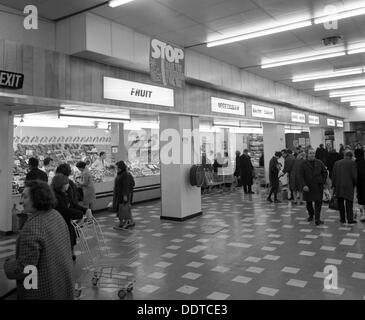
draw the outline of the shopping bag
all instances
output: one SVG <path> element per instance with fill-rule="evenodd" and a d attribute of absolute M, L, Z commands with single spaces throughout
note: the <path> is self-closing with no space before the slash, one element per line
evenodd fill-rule
<path fill-rule="evenodd" d="M 336 196 L 334 195 L 333 195 L 329 202 L 329 209 L 338 211 L 339 210 L 338 207 L 338 200 Z"/>
<path fill-rule="evenodd" d="M 119 204 L 118 213 L 118 217 L 120 221 L 125 220 L 133 219 L 132 218 L 131 212 L 131 208 L 130 204 L 126 203 L 121 203 Z"/>

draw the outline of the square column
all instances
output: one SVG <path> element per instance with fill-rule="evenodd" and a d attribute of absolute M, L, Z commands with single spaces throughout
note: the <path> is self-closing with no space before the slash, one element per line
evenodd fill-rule
<path fill-rule="evenodd" d="M 202 214 L 201 203 L 201 188 L 190 185 L 190 170 L 193 164 L 201 164 L 200 153 L 199 122 L 199 117 L 168 115 L 160 115 L 160 155 L 161 177 L 161 196 L 162 204 L 161 219 L 167 219 L 171 220 L 182 221 Z"/>
<path fill-rule="evenodd" d="M 280 151 L 285 149 L 285 125 L 269 123 L 263 123 L 263 130 L 264 152 L 264 158 L 265 178 L 267 183 L 269 183 L 269 163 L 271 159 L 274 155 L 276 151 Z"/>
<path fill-rule="evenodd" d="M 324 130 L 323 128 L 315 127 L 311 127 L 310 130 L 310 143 L 313 149 L 314 147 L 315 151 L 317 147 L 318 148 L 320 144 L 325 144 Z"/>
<path fill-rule="evenodd" d="M 123 160 L 124 161 L 128 160 L 128 154 L 127 149 L 124 143 L 124 123 L 120 123 L 112 122 L 111 125 L 111 142 L 112 146 L 116 146 L 118 147 L 118 151 L 115 155 L 114 153 L 113 155 L 117 161 Z"/>
<path fill-rule="evenodd" d="M 338 152 L 340 148 L 340 144 L 346 145 L 344 143 L 344 129 L 342 128 L 335 128 L 334 131 L 335 140 L 334 141 L 334 146 L 337 152 Z"/>
<path fill-rule="evenodd" d="M 9 112 L 0 110 L 0 144 L 2 147 L 2 152 L 0 152 L 0 233 L 7 233 L 12 231 L 12 214 L 11 210 L 12 196 L 13 163 L 13 116 L 9 114 Z"/>

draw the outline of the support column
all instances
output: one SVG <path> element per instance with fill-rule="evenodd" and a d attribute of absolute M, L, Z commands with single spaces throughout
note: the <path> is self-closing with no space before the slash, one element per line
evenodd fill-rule
<path fill-rule="evenodd" d="M 190 185 L 190 170 L 192 165 L 200 163 L 199 117 L 167 115 L 160 115 L 160 152 L 161 174 L 161 196 L 162 204 L 161 219 L 166 219 L 182 221 L 202 214 L 201 203 L 201 188 Z M 192 137 L 183 137 L 184 129 L 191 133 L 195 130 L 195 135 Z"/>
<path fill-rule="evenodd" d="M 114 158 L 118 161 L 122 160 L 124 161 L 128 160 L 128 154 L 127 149 L 124 143 L 124 123 L 120 123 L 112 122 L 111 125 L 111 142 L 112 146 L 117 146 L 118 148 L 118 152 L 112 154 Z"/>
<path fill-rule="evenodd" d="M 335 128 L 334 131 L 335 140 L 334 142 L 334 146 L 337 152 L 340 148 L 340 144 L 346 145 L 344 143 L 344 129 L 342 128 Z"/>
<path fill-rule="evenodd" d="M 268 123 L 263 123 L 263 130 L 264 152 L 264 156 L 265 178 L 267 183 L 269 183 L 269 163 L 271 159 L 274 155 L 276 151 L 280 151 L 285 149 L 285 125 Z"/>
<path fill-rule="evenodd" d="M 12 224 L 11 201 L 12 197 L 13 161 L 13 116 L 9 114 L 9 112 L 0 110 L 0 144 L 2 147 L 2 152 L 0 152 L 0 233 L 6 233 L 12 231 Z"/>
<path fill-rule="evenodd" d="M 312 147 L 313 148 L 315 149 L 319 147 L 320 144 L 324 144 L 325 145 L 324 129 L 323 128 L 315 127 L 311 127 L 310 130 L 310 143 Z"/>

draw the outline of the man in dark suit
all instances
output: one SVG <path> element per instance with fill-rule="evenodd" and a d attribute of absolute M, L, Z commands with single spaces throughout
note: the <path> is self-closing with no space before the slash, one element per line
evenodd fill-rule
<path fill-rule="evenodd" d="M 309 216 L 308 221 L 312 221 L 315 216 L 315 224 L 320 225 L 324 223 L 320 219 L 321 208 L 322 206 L 324 183 L 325 185 L 326 181 L 328 173 L 322 161 L 315 158 L 315 153 L 314 149 L 309 149 L 308 152 L 307 160 L 304 161 L 300 169 L 299 176 L 299 180 L 300 186 L 303 191 L 303 197 L 306 202 L 306 205 Z M 313 209 L 313 207 L 313 201 L 315 205 Z"/>
<path fill-rule="evenodd" d="M 315 153 L 315 158 L 322 161 L 324 165 L 325 164 L 326 166 L 327 156 L 328 152 L 327 149 L 325 149 L 323 144 L 320 144 Z"/>
<path fill-rule="evenodd" d="M 39 163 L 38 159 L 34 158 L 30 158 L 28 163 L 30 170 L 26 176 L 26 177 L 25 181 L 38 180 L 40 180 L 48 183 L 48 177 L 46 173 L 38 168 L 39 164 Z"/>
<path fill-rule="evenodd" d="M 248 153 L 248 149 L 244 149 L 243 153 L 239 158 L 238 164 L 239 169 L 240 183 L 243 187 L 245 193 L 248 194 L 253 194 L 252 188 L 253 180 L 253 173 L 254 169 L 252 163 L 251 164 L 251 159 Z"/>

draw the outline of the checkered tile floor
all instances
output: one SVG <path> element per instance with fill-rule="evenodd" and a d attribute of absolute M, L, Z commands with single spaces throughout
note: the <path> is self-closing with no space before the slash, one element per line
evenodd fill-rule
<path fill-rule="evenodd" d="M 365 299 L 365 261 L 363 256 L 365 245 L 365 224 L 360 222 L 355 226 L 340 225 L 337 212 L 329 210 L 325 204 L 322 210 L 322 218 L 326 223 L 319 227 L 306 221 L 307 216 L 305 206 L 295 206 L 287 203 L 275 204 L 266 203 L 264 194 L 246 195 L 240 190 L 231 193 L 213 193 L 202 196 L 203 216 L 183 222 L 172 222 L 160 219 L 160 202 L 137 205 L 132 208 L 137 226 L 131 231 L 117 231 L 112 228 L 117 222 L 114 214 L 108 213 L 97 214 L 97 218 L 116 260 L 123 255 L 120 244 L 124 244 L 124 250 L 128 249 L 128 241 L 132 236 L 137 242 L 133 244 L 136 250 L 136 260 L 128 265 L 115 266 L 116 272 L 132 276 L 137 280 L 133 291 L 126 299 L 317 299 Z M 88 280 L 82 284 L 83 288 L 81 299 L 117 299 L 117 288 L 92 288 Z M 328 264 L 335 266 L 338 271 L 338 288 L 325 290 L 324 286 L 325 268 Z M 0 240 L 0 259 L 10 254 L 14 249 L 14 240 Z M 76 276 L 83 280 L 83 274 L 77 267 Z M 76 262 L 81 263 L 81 255 Z"/>

